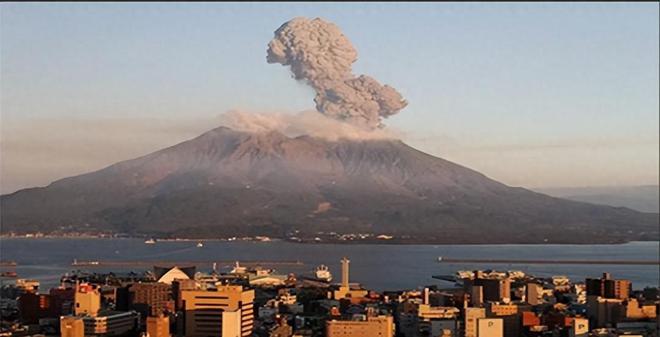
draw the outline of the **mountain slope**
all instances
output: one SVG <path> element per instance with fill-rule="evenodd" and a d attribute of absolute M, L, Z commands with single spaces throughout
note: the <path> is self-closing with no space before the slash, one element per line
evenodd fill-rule
<path fill-rule="evenodd" d="M 539 192 L 553 196 L 572 200 L 598 204 L 630 208 L 642 212 L 647 212 L 658 213 L 660 209 L 660 186 L 656 185 L 647 185 L 643 186 L 624 186 L 602 187 L 575 187 L 534 189 Z"/>
<path fill-rule="evenodd" d="M 418 151 L 397 140 L 329 141 L 305 136 L 290 138 L 276 132 L 252 134 L 221 127 L 210 131 L 196 138 L 136 159 L 121 162 L 98 171 L 57 181 L 46 187 L 23 190 L 1 197 L 2 230 L 53 230 L 63 227 L 104 229 L 119 232 L 188 236 L 283 235 L 294 228 L 310 236 L 319 231 L 387 233 L 410 236 L 413 241 L 445 242 L 607 242 L 634 239 L 657 239 L 658 215 L 636 212 L 629 209 L 594 205 L 555 198 L 520 188 L 508 187 L 472 170 Z"/>

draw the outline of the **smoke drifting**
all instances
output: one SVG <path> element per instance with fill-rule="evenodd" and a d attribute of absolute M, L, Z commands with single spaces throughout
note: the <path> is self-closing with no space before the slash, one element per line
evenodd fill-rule
<path fill-rule="evenodd" d="M 315 103 L 318 111 L 335 119 L 346 121 L 364 128 L 373 129 L 382 127 L 381 119 L 396 114 L 408 104 L 395 89 L 387 85 L 382 85 L 374 79 L 365 75 L 356 76 L 352 72 L 352 65 L 357 59 L 357 52 L 348 39 L 337 26 L 319 18 L 313 19 L 299 17 L 288 21 L 275 31 L 274 37 L 268 45 L 267 63 L 278 63 L 290 67 L 295 79 L 305 81 L 316 91 Z"/>
<path fill-rule="evenodd" d="M 225 113 L 219 116 L 220 124 L 235 130 L 256 133 L 277 131 L 289 137 L 294 137 L 305 135 L 326 139 L 331 141 L 335 141 L 341 139 L 356 139 L 360 140 L 375 139 L 398 139 L 401 135 L 390 129 L 383 129 L 371 130 L 330 118 L 314 111 L 303 111 L 295 114 L 281 113 L 260 113 L 240 111 L 233 110 Z"/>

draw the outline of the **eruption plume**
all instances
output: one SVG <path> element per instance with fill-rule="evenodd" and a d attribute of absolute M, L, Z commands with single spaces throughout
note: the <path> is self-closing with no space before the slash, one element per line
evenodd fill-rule
<path fill-rule="evenodd" d="M 267 63 L 278 63 L 290 67 L 295 79 L 305 81 L 316 91 L 315 101 L 317 110 L 325 115 L 370 129 L 382 128 L 382 118 L 396 114 L 408 104 L 395 89 L 387 85 L 382 85 L 374 79 L 365 75 L 356 76 L 352 72 L 352 65 L 357 59 L 357 52 L 348 39 L 336 25 L 318 18 L 312 19 L 299 17 L 288 21 L 275 31 L 274 37 L 268 45 Z"/>

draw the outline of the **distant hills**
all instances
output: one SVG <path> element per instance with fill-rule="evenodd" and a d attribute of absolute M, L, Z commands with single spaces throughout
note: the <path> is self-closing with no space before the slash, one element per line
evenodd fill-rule
<path fill-rule="evenodd" d="M 548 188 L 540 189 L 535 189 L 535 191 L 557 197 L 596 204 L 607 205 L 619 207 L 625 207 L 643 212 L 659 213 L 660 201 L 659 194 L 660 186 L 656 185 L 646 185 L 644 186 L 597 187 Z"/>
<path fill-rule="evenodd" d="M 658 239 L 658 214 L 643 213 L 627 208 L 596 205 L 552 197 L 525 189 L 507 186 L 470 169 L 416 150 L 398 140 L 346 140 L 332 141 L 306 136 L 291 138 L 277 132 L 250 133 L 219 127 L 196 138 L 135 159 L 121 162 L 95 172 L 59 180 L 46 187 L 26 189 L 0 197 L 2 231 L 100 230 L 165 237 L 214 237 L 266 235 L 281 238 L 294 231 L 301 237 L 314 237 L 320 232 L 388 234 L 394 236 L 396 242 L 467 243 L 597 243 Z"/>

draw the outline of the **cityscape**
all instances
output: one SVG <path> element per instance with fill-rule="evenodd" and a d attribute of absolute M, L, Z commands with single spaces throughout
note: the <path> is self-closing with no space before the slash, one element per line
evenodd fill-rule
<path fill-rule="evenodd" d="M 336 279 L 327 266 L 321 265 L 306 275 L 285 274 L 257 265 L 247 267 L 237 261 L 229 272 L 218 272 L 215 262 L 211 270 L 199 270 L 194 266 L 156 266 L 143 273 L 103 273 L 76 271 L 62 275 L 59 286 L 43 290 L 38 280 L 20 279 L 2 286 L 2 336 L 59 336 L 66 337 L 105 336 L 196 337 L 219 336 L 242 337 L 384 336 L 419 337 L 517 337 L 568 336 L 573 337 L 658 336 L 660 297 L 660 289 L 656 287 L 637 288 L 623 275 L 604 274 L 583 280 L 573 280 L 561 275 L 541 279 L 520 271 L 462 270 L 452 275 L 435 275 L 431 277 L 445 281 L 446 287 L 429 286 L 397 291 L 373 291 L 366 285 L 351 281 L 349 256 L 341 259 L 341 273 Z"/>

